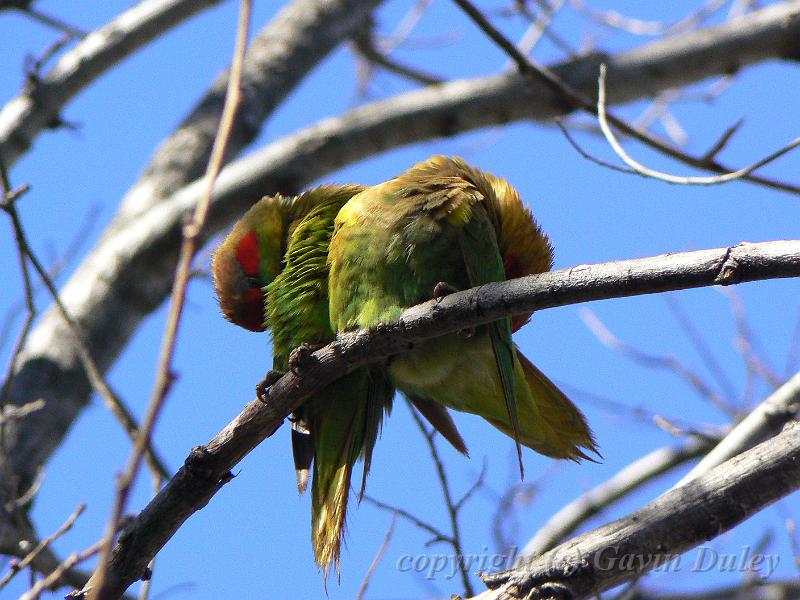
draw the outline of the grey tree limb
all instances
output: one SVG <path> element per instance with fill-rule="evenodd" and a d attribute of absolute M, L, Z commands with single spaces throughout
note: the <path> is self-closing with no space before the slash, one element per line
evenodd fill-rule
<path fill-rule="evenodd" d="M 541 597 L 536 592 L 567 590 L 574 599 L 588 598 L 630 580 L 731 529 L 757 512 L 800 487 L 800 423 L 790 422 L 779 435 L 733 458 L 686 485 L 668 492 L 630 515 L 574 538 L 514 570 L 482 576 L 490 590 L 479 595 L 474 600 L 506 600 Z"/>
<path fill-rule="evenodd" d="M 710 285 L 725 285 L 766 278 L 800 276 L 800 240 L 741 244 L 735 247 L 662 255 L 654 257 L 575 267 L 483 286 L 449 295 L 438 301 L 429 301 L 406 310 L 397 322 L 380 325 L 372 329 L 339 334 L 334 342 L 312 354 L 297 374 L 289 372 L 270 388 L 268 402 L 254 400 L 207 445 L 194 448 L 178 472 L 121 534 L 114 548 L 99 598 L 115 598 L 140 577 L 146 565 L 190 516 L 205 506 L 224 485 L 233 479 L 231 469 L 248 453 L 276 430 L 287 416 L 313 394 L 352 370 L 409 350 L 424 340 L 484 324 L 505 316 L 588 301 Z"/>
<path fill-rule="evenodd" d="M 218 4 L 221 0 L 143 0 L 102 27 L 88 35 L 71 50 L 63 55 L 46 75 L 28 83 L 18 96 L 9 101 L 0 112 L 0 152 L 6 165 L 10 167 L 31 145 L 40 132 L 58 122 L 59 114 L 66 104 L 95 80 L 122 60 L 157 37 L 199 12 Z"/>
<path fill-rule="evenodd" d="M 264 193 L 292 193 L 342 166 L 397 146 L 518 120 L 547 120 L 568 110 L 546 86 L 532 87 L 521 76 L 510 74 L 439 84 L 358 108 L 339 117 L 331 118 L 275 142 L 251 156 L 230 165 L 220 174 L 205 236 L 211 236 L 231 222 Z M 158 307 L 167 296 L 172 283 L 184 215 L 199 199 L 201 186 L 193 182 L 148 210 L 129 210 L 125 218 L 115 220 L 60 293 L 64 303 L 81 326 L 91 351 L 101 370 L 109 369 L 143 318 Z M 553 71 L 583 93 L 592 94 L 600 60 L 609 64 L 609 103 L 625 102 L 761 61 L 800 55 L 800 0 L 795 0 L 751 13 L 742 21 L 662 40 L 616 56 L 591 56 L 554 66 Z M 13 445 L 12 467 L 24 483 L 30 480 L 59 444 L 92 392 L 59 316 L 51 309 L 35 327 L 24 350 L 11 392 L 11 404 L 22 405 L 43 398 L 48 407 L 8 426 L 7 437 Z M 15 539 L 5 535 L 7 523 L 0 522 L 0 550 Z M 128 200 L 128 207 L 143 206 L 139 201 Z M 726 50 L 722 54 L 714 50 L 718 44 Z M 157 180 L 146 185 L 157 190 Z"/>
<path fill-rule="evenodd" d="M 797 373 L 771 394 L 730 431 L 700 462 L 674 486 L 679 487 L 685 485 L 718 465 L 769 437 L 782 427 L 787 420 L 795 418 L 800 407 L 800 373 Z"/>

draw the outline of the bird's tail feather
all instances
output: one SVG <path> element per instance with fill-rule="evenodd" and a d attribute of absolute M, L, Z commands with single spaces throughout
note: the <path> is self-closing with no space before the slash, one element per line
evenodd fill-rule
<path fill-rule="evenodd" d="M 592 432 L 584 416 L 578 407 L 517 348 L 517 357 L 521 365 L 524 376 L 538 409 L 539 418 L 543 423 L 534 423 L 535 437 L 526 436 L 529 423 L 522 423 L 522 442 L 540 453 L 557 458 L 566 458 L 574 460 L 586 459 L 592 461 L 596 461 L 586 454 L 581 448 L 589 451 L 601 458 Z"/>
<path fill-rule="evenodd" d="M 315 400 L 313 414 L 310 419 L 315 448 L 312 488 L 312 543 L 317 564 L 322 568 L 326 579 L 330 568 L 334 564 L 338 576 L 340 568 L 340 555 L 346 520 L 347 507 L 350 491 L 353 468 L 359 456 L 364 455 L 367 462 L 371 461 L 372 448 L 379 433 L 384 412 L 389 410 L 393 389 L 381 379 L 381 373 L 368 369 L 361 369 L 339 380 L 326 389 L 324 396 Z"/>

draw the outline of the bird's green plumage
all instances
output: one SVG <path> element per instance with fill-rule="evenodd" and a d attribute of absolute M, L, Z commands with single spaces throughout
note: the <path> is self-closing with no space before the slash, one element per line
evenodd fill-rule
<path fill-rule="evenodd" d="M 331 563 L 335 563 L 337 569 L 354 464 L 361 455 L 365 461 L 362 491 L 384 413 L 390 410 L 394 389 L 389 385 L 383 366 L 376 366 L 357 370 L 336 381 L 307 401 L 294 415 L 295 425 L 292 437 L 299 475 L 298 484 L 302 490 L 305 486 L 303 472 L 313 458 L 312 497 L 312 539 L 318 564 L 327 572 Z M 283 371 L 288 370 L 290 352 L 302 344 L 319 345 L 329 343 L 334 337 L 329 318 L 327 252 L 335 217 L 342 205 L 362 188 L 355 186 L 324 186 L 302 194 L 293 202 L 297 218 L 292 219 L 283 269 L 266 288 L 266 313 L 273 340 L 274 368 Z"/>
<path fill-rule="evenodd" d="M 329 316 L 327 254 L 336 214 L 351 197 L 364 189 L 360 186 L 325 185 L 308 191 L 295 198 L 264 197 L 242 217 L 214 254 L 212 269 L 216 291 L 223 314 L 234 323 L 254 331 L 271 330 L 273 339 L 273 369 L 284 371 L 291 366 L 291 351 L 302 344 L 319 345 L 333 341 L 334 335 Z M 362 495 L 384 413 L 389 411 L 394 391 L 389 383 L 384 364 L 353 371 L 309 399 L 293 415 L 292 444 L 300 492 L 304 491 L 313 463 L 312 504 L 312 541 L 317 562 L 327 572 L 333 562 L 339 568 L 339 557 L 354 462 L 361 456 L 365 460 L 361 488 Z M 446 409 L 439 405 L 412 398 L 412 403 L 455 448 L 466 454 L 466 447 Z"/>
<path fill-rule="evenodd" d="M 394 320 L 408 307 L 429 299 L 439 281 L 460 289 L 506 279 L 506 269 L 523 264 L 521 275 L 547 270 L 551 263 L 549 243 L 509 184 L 466 164 L 461 160 L 435 156 L 391 180 L 358 193 L 339 211 L 329 253 L 331 322 L 339 332 Z M 539 371 L 518 353 L 511 339 L 509 318 L 478 328 L 469 338 L 454 334 L 419 344 L 412 352 L 396 357 L 388 368 L 393 385 L 408 395 L 417 396 L 463 411 L 478 414 L 521 443 L 550 456 L 578 459 L 585 456 L 580 448 L 594 449 L 593 437 L 579 410 Z"/>

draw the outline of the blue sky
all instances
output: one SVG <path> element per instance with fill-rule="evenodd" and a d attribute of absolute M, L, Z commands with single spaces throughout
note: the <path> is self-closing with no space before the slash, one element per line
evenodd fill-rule
<path fill-rule="evenodd" d="M 578 156 L 556 128 L 520 123 L 402 148 L 347 167 L 324 181 L 378 183 L 433 153 L 456 154 L 513 182 L 555 244 L 557 267 L 797 236 L 798 198 L 744 183 L 708 188 L 678 187 L 606 170 Z M 237 5 L 228 1 L 186 23 L 107 74 L 67 106 L 62 116 L 80 128 L 43 133 L 10 173 L 14 184 L 30 183 L 32 190 L 20 203 L 21 217 L 36 251 L 48 263 L 64 253 L 80 234 L 80 253 L 59 278 L 62 283 L 98 237 L 160 140 L 168 135 L 231 56 Z M 646 296 L 542 311 L 515 338 L 524 352 L 583 408 L 597 435 L 605 461 L 600 465 L 560 463 L 526 451 L 526 482 L 538 483 L 529 503 L 516 502 L 514 543 L 522 547 L 539 526 L 564 504 L 647 451 L 674 442 L 669 434 L 633 413 L 637 407 L 677 423 L 701 427 L 725 423 L 725 417 L 671 372 L 643 368 L 600 344 L 581 319 L 581 310 L 590 309 L 619 337 L 650 353 L 676 356 L 713 382 L 662 296 Z M 152 598 L 282 597 L 325 598 L 322 579 L 312 560 L 309 526 L 310 499 L 296 495 L 287 427 L 283 427 L 238 465 L 238 476 L 184 526 L 157 557 Z M 253 387 L 271 363 L 269 338 L 233 327 L 220 317 L 208 279 L 192 281 L 175 361 L 178 377 L 156 431 L 157 447 L 175 469 L 193 446 L 207 442 L 252 398 Z M 57 528 L 81 501 L 89 506 L 72 531 L 54 545 L 62 555 L 90 546 L 101 535 L 113 497 L 114 478 L 127 459 L 131 444 L 100 401 L 94 398 L 50 463 L 32 515 L 43 536 Z M 690 137 L 687 149 L 700 154 L 732 123 L 745 116 L 745 124 L 721 157 L 741 167 L 781 146 L 800 133 L 796 64 L 769 63 L 740 72 L 730 89 L 712 102 L 677 103 L 672 111 Z M 466 554 L 491 557 L 498 553 L 490 530 L 499 495 L 518 481 L 513 442 L 476 417 L 455 416 L 470 449 L 469 461 L 439 442 L 455 496 L 465 493 L 487 464 L 486 485 L 465 506 L 461 518 Z M 375 452 L 367 494 L 448 530 L 441 490 L 427 448 L 403 401 L 398 401 Z M 450 3 L 438 0 L 397 57 L 447 77 L 472 77 L 499 71 L 508 61 Z M 359 103 L 353 54 L 343 47 L 323 62 L 277 111 L 251 149 L 258 148 L 320 118 L 336 114 Z M 377 599 L 446 597 L 463 591 L 459 579 L 404 570 L 403 564 L 430 565 L 433 556 L 452 554 L 445 545 L 424 546 L 430 536 L 400 518 L 365 597 Z M 736 287 L 765 360 L 782 375 L 800 309 L 798 281 L 784 279 Z M 741 398 L 746 378 L 729 300 L 715 288 L 673 294 L 703 335 Z M 327 590 L 329 598 L 353 598 L 392 521 L 392 514 L 352 501 L 340 583 L 332 577 Z M 138 416 L 149 399 L 166 310 L 164 306 L 145 322 L 108 376 Z M 24 56 L 39 53 L 57 37 L 52 31 L 17 14 L 0 11 L 0 96 L 4 103 L 20 90 Z M 796 575 L 783 519 L 798 510 L 794 495 L 707 546 L 733 555 L 771 531 L 779 564 L 773 578 Z M 647 40 L 596 27 L 565 9 L 556 19 L 557 31 L 578 47 L 589 41 L 608 52 L 634 47 Z M 35 6 L 88 30 L 130 6 L 126 2 L 41 2 Z M 0 315 L 6 315 L 23 297 L 10 227 L 0 237 Z M 711 569 L 707 574 L 652 574 L 644 582 L 667 589 L 694 589 L 741 580 L 743 573 Z M 644 18 L 672 19 L 690 11 L 695 3 L 594 3 Z M 675 472 L 591 522 L 594 526 L 638 507 L 668 487 L 681 473 Z M 369 85 L 369 98 L 386 97 L 414 86 L 380 72 Z M 391 31 L 409 8 L 408 1 L 390 1 L 378 14 L 382 31 Z M 689 171 L 633 144 L 628 150 L 648 165 L 680 174 Z M 795 153 L 763 171 L 796 182 L 800 159 Z M 614 160 L 603 139 L 579 133 L 578 140 L 598 156 Z M 259 29 L 280 5 L 275 2 L 257 2 L 252 31 Z M 150 483 L 141 476 L 128 510 L 139 510 L 149 500 Z M 545 40 L 534 55 L 545 63 L 561 58 L 558 50 Z M 510 36 L 519 38 L 525 27 L 520 18 L 497 21 Z M 647 102 L 619 108 L 617 113 L 633 120 L 648 106 Z M 760 381 L 753 398 L 763 398 L 770 388 Z M 494 15 L 505 3 L 480 4 Z M 208 251 L 202 252 L 197 266 L 207 267 Z M 632 409 L 612 408 L 599 396 Z M 23 576 L 9 589 L 22 593 Z M 48 299 L 40 293 L 36 305 L 45 309 Z M 0 348 L 5 365 L 11 343 Z M 698 557 L 689 553 L 686 568 Z"/>

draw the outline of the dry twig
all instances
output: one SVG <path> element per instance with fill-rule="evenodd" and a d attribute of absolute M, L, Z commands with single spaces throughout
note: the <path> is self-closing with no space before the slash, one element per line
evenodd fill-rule
<path fill-rule="evenodd" d="M 50 544 L 70 530 L 80 515 L 84 512 L 86 505 L 81 503 L 68 519 L 51 535 L 39 541 L 35 547 L 21 561 L 14 561 L 6 575 L 0 579 L 0 591 L 13 579 L 13 577 L 18 573 L 32 563 L 41 552 L 47 548 Z"/>
<path fill-rule="evenodd" d="M 374 572 L 381 560 L 387 548 L 393 533 L 396 522 L 397 513 L 394 513 L 389 527 L 383 541 L 370 566 L 360 587 L 356 600 L 363 600 L 365 595 L 371 578 Z"/>
<path fill-rule="evenodd" d="M 608 138 L 607 130 L 609 123 L 624 133 L 646 144 L 661 153 L 692 166 L 721 174 L 721 179 L 715 183 L 740 179 L 800 194 L 800 187 L 754 175 L 752 171 L 774 160 L 800 144 L 800 137 L 782 149 L 746 168 L 734 171 L 715 161 L 694 157 L 665 143 L 649 133 L 638 129 L 603 110 L 602 118 L 598 109 L 605 108 L 605 67 L 601 64 L 601 74 L 600 79 L 603 84 L 599 91 L 597 104 L 593 102 L 547 68 L 536 63 L 521 53 L 512 42 L 493 26 L 479 10 L 468 0 L 453 0 L 457 5 L 501 48 L 513 59 L 521 73 L 534 81 L 541 82 L 571 106 L 597 116 Z M 638 163 L 625 161 L 640 174 L 644 174 Z M 682 184 L 687 179 L 696 181 L 718 179 L 719 178 L 680 178 Z"/>
<path fill-rule="evenodd" d="M 639 175 L 663 181 L 669 183 L 684 185 L 696 185 L 700 186 L 724 184 L 739 179 L 744 179 L 759 168 L 776 160 L 791 151 L 800 146 L 800 137 L 796 138 L 778 150 L 748 166 L 740 169 L 715 176 L 705 177 L 678 176 L 648 168 L 631 157 L 620 145 L 609 125 L 609 117 L 606 111 L 606 65 L 601 63 L 598 87 L 597 116 L 602 132 L 616 154 Z"/>
<path fill-rule="evenodd" d="M 98 568 L 87 585 L 92 588 L 92 598 L 105 598 L 105 574 L 115 535 L 132 485 L 138 472 L 139 466 L 149 444 L 151 436 L 173 378 L 171 368 L 178 329 L 182 315 L 192 262 L 198 246 L 198 238 L 206 219 L 216 178 L 220 170 L 241 95 L 240 85 L 249 29 L 252 0 L 241 0 L 234 52 L 225 103 L 205 178 L 205 194 L 196 207 L 191 221 L 185 226 L 179 261 L 174 281 L 172 298 L 157 368 L 155 386 L 146 415 L 135 441 L 133 450 L 125 471 L 120 479 L 112 513 L 104 535 Z"/>
<path fill-rule="evenodd" d="M 446 472 L 434 440 L 435 430 L 428 431 L 420 416 L 409 404 L 411 415 L 426 440 L 434 463 L 450 521 L 451 535 L 446 541 L 452 546 L 464 589 L 467 594 L 473 595 L 474 593 L 465 561 L 458 517 L 459 508 L 463 506 L 461 502 L 454 502 L 450 489 Z M 468 492 L 464 499 L 472 493 Z"/>

